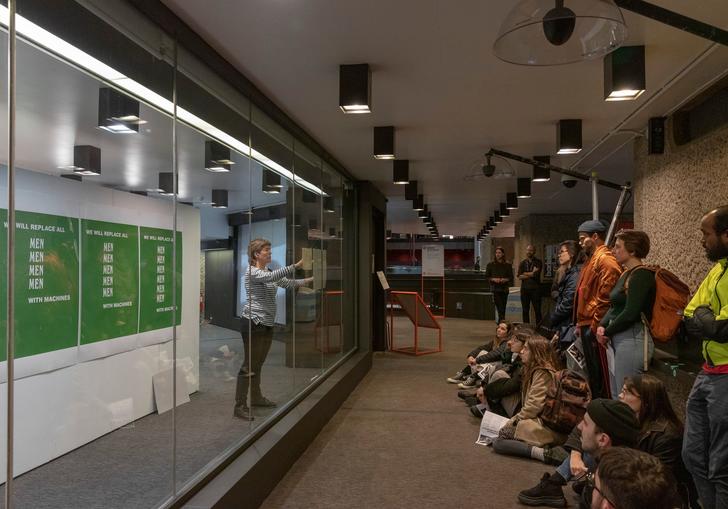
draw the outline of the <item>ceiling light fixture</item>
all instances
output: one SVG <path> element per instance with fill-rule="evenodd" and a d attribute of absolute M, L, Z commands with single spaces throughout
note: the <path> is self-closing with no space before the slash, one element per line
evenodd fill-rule
<path fill-rule="evenodd" d="M 506 207 L 506 203 L 505 202 L 501 202 L 500 205 L 500 213 L 501 217 L 505 217 L 510 215 L 510 210 Z"/>
<path fill-rule="evenodd" d="M 174 188 L 174 176 L 172 172 L 160 172 L 158 175 L 158 184 L 159 194 L 165 196 L 172 196 L 175 194 L 173 190 Z"/>
<path fill-rule="evenodd" d="M 517 179 L 517 198 L 531 198 L 531 179 L 527 177 L 521 177 Z"/>
<path fill-rule="evenodd" d="M 413 201 L 417 199 L 418 191 L 418 182 L 415 180 L 410 180 L 405 186 L 405 199 L 408 200 Z"/>
<path fill-rule="evenodd" d="M 423 218 L 427 217 L 429 213 L 428 206 L 426 205 L 424 205 L 424 207 L 418 211 L 418 216 L 419 218 Z"/>
<path fill-rule="evenodd" d="M 212 189 L 212 208 L 228 208 L 228 190 L 224 189 Z"/>
<path fill-rule="evenodd" d="M 347 114 L 359 114 L 371 112 L 371 72 L 368 64 L 355 64 L 351 65 L 340 65 L 339 86 L 339 105 L 342 111 Z"/>
<path fill-rule="evenodd" d="M 581 151 L 582 147 L 582 119 L 563 119 L 558 121 L 557 128 L 557 153 L 562 155 L 567 154 L 575 154 Z"/>
<path fill-rule="evenodd" d="M 335 202 L 334 197 L 330 196 L 327 196 L 323 198 L 323 211 L 329 213 L 334 213 L 335 211 Z"/>
<path fill-rule="evenodd" d="M 98 127 L 109 132 L 116 134 L 133 134 L 138 132 L 140 124 L 147 123 L 139 117 L 140 105 L 138 101 L 121 93 L 114 89 L 102 86 L 99 90 L 98 119 Z"/>
<path fill-rule="evenodd" d="M 213 140 L 207 140 L 205 143 L 205 170 L 216 173 L 229 172 L 231 164 L 232 165 L 236 163 L 230 159 L 231 153 L 230 148 L 227 147 Z"/>
<path fill-rule="evenodd" d="M 395 134 L 393 126 L 381 126 L 373 128 L 373 155 L 375 159 L 394 159 L 395 155 Z"/>
<path fill-rule="evenodd" d="M 424 209 L 424 196 L 420 193 L 415 200 L 413 202 L 413 210 L 418 211 L 420 211 Z"/>
<path fill-rule="evenodd" d="M 645 62 L 645 46 L 622 46 L 604 57 L 604 95 L 605 101 L 620 101 L 637 99 L 646 89 Z"/>
<path fill-rule="evenodd" d="M 495 224 L 500 224 L 502 221 L 502 219 L 498 210 L 495 210 L 494 213 L 494 220 Z"/>
<path fill-rule="evenodd" d="M 550 181 L 550 169 L 535 165 L 533 165 L 532 182 L 545 182 Z M 546 164 L 550 164 L 550 156 L 533 156 L 533 160 Z"/>
<path fill-rule="evenodd" d="M 409 183 L 409 160 L 393 160 L 393 183 L 400 185 L 405 185 Z"/>
<path fill-rule="evenodd" d="M 265 168 L 264 167 L 262 178 L 262 192 L 268 194 L 278 194 L 282 189 L 281 176 L 278 174 Z"/>
<path fill-rule="evenodd" d="M 514 210 L 518 208 L 518 200 L 517 193 L 513 192 L 510 192 L 506 194 L 506 205 L 508 209 L 513 210 Z"/>
<path fill-rule="evenodd" d="M 175 106 L 173 102 L 130 78 L 85 52 L 16 13 L 15 17 L 17 33 L 27 40 L 42 48 L 51 54 L 71 63 L 94 76 L 106 81 L 122 91 L 142 100 L 157 109 L 171 116 L 174 114 Z M 291 181 L 295 178 L 291 171 L 231 135 L 181 107 L 176 106 L 178 120 L 208 136 L 219 140 L 242 154 L 246 154 Z M 320 195 L 324 194 L 321 189 L 307 181 L 297 178 L 296 184 Z M 6 6 L 0 5 L 0 25 L 8 27 L 9 12 Z"/>
<path fill-rule="evenodd" d="M 78 145 L 74 147 L 74 162 L 71 168 L 75 174 L 89 176 L 96 176 L 101 174 L 101 163 L 100 148 L 88 145 Z"/>
<path fill-rule="evenodd" d="M 627 36 L 627 28 L 620 10 L 612 0 L 582 0 L 578 2 L 570 2 L 570 7 L 566 6 L 564 0 L 521 0 L 511 10 L 502 23 L 493 46 L 493 52 L 501 60 L 515 64 L 537 66 L 560 65 L 601 57 L 623 44 Z"/>

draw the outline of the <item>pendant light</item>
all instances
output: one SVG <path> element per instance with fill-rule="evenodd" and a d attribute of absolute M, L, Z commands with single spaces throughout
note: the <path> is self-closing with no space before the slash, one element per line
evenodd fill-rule
<path fill-rule="evenodd" d="M 550 180 L 550 169 L 541 167 L 542 166 L 533 165 L 532 182 L 546 182 Z M 533 159 L 546 164 L 550 164 L 550 156 L 534 156 Z"/>
<path fill-rule="evenodd" d="M 531 179 L 527 177 L 519 177 L 517 180 L 517 198 L 531 198 Z"/>
<path fill-rule="evenodd" d="M 356 64 L 352 65 L 340 65 L 339 88 L 339 104 L 342 111 L 347 114 L 359 114 L 371 112 L 371 74 L 368 64 Z"/>
<path fill-rule="evenodd" d="M 394 126 L 381 126 L 373 128 L 373 156 L 377 159 L 394 159 L 395 155 L 394 146 Z"/>
<path fill-rule="evenodd" d="M 645 46 L 622 46 L 604 57 L 604 95 L 605 101 L 620 101 L 637 99 L 646 89 L 645 66 Z"/>
<path fill-rule="evenodd" d="M 508 209 L 513 210 L 518 208 L 518 200 L 517 193 L 513 192 L 510 192 L 506 194 L 506 205 Z"/>
<path fill-rule="evenodd" d="M 409 160 L 393 160 L 393 183 L 400 185 L 405 185 L 409 183 Z"/>
<path fill-rule="evenodd" d="M 563 119 L 558 121 L 557 128 L 557 153 L 562 155 L 567 154 L 575 154 L 581 151 L 582 147 L 582 119 Z"/>

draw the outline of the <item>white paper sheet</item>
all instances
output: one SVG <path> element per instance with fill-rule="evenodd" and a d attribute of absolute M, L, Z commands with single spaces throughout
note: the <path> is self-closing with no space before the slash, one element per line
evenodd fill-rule
<path fill-rule="evenodd" d="M 481 421 L 479 435 L 476 444 L 483 445 L 489 445 L 492 443 L 493 439 L 497 437 L 500 430 L 510 419 L 507 418 L 489 411 L 486 411 Z"/>

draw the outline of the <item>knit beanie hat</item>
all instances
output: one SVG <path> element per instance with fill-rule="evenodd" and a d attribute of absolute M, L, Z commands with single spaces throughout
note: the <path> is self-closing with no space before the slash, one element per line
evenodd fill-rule
<path fill-rule="evenodd" d="M 610 437 L 613 446 L 622 446 L 633 447 L 636 445 L 640 429 L 639 423 L 634 411 L 630 407 L 624 403 L 619 401 L 608 399 L 594 399 L 588 405 L 586 410 L 592 420 L 600 429 Z"/>

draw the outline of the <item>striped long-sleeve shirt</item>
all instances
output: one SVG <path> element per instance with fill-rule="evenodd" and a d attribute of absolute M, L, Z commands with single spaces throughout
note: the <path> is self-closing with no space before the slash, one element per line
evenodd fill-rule
<path fill-rule="evenodd" d="M 243 309 L 243 317 L 250 319 L 255 323 L 273 327 L 276 313 L 276 295 L 278 287 L 287 288 L 295 288 L 305 284 L 305 280 L 288 279 L 295 274 L 295 266 L 291 265 L 274 270 L 266 269 L 260 269 L 251 265 L 246 271 L 244 278 L 244 284 L 247 296 L 247 300 Z"/>

